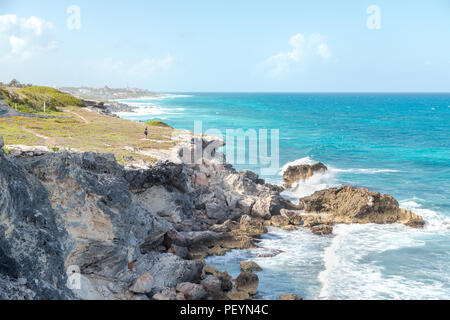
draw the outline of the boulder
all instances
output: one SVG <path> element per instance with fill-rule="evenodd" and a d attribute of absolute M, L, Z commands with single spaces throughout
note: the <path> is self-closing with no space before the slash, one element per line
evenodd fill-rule
<path fill-rule="evenodd" d="M 328 225 L 319 225 L 311 228 L 311 231 L 316 235 L 327 235 L 332 234 L 333 230 L 333 227 Z"/>
<path fill-rule="evenodd" d="M 168 287 L 174 287 L 180 283 L 200 280 L 201 276 L 203 265 L 200 261 L 193 261 L 183 260 L 177 256 L 167 253 L 169 254 L 160 254 L 152 263 L 150 270 L 155 280 L 155 287 L 161 290 Z"/>
<path fill-rule="evenodd" d="M 274 195 L 262 197 L 257 200 L 256 201 L 252 208 L 251 213 L 252 216 L 265 219 L 265 220 L 269 220 L 273 214 L 274 215 L 279 214 L 282 207 L 280 202 L 280 198 Z"/>
<path fill-rule="evenodd" d="M 136 280 L 129 290 L 134 293 L 141 294 L 146 294 L 151 293 L 154 287 L 154 280 L 152 274 L 148 273 L 145 273 Z"/>
<path fill-rule="evenodd" d="M 177 285 L 176 290 L 179 292 L 183 293 L 184 296 L 189 300 L 201 300 L 205 298 L 207 294 L 207 293 L 203 286 L 199 284 L 190 283 L 186 282 L 187 283 L 181 283 Z"/>
<path fill-rule="evenodd" d="M 303 300 L 300 296 L 293 294 L 280 294 L 279 297 L 280 300 L 291 301 L 298 301 Z"/>
<path fill-rule="evenodd" d="M 175 289 L 164 288 L 162 291 L 156 294 L 152 297 L 154 300 L 165 301 L 171 301 L 182 300 L 186 300 L 186 298 L 183 293 L 177 293 L 175 290 Z"/>
<path fill-rule="evenodd" d="M 245 271 L 240 273 L 240 275 L 236 278 L 235 282 L 236 290 L 239 291 L 247 293 L 250 295 L 255 295 L 257 292 L 259 283 L 259 279 L 257 275 L 252 273 L 246 272 Z"/>
<path fill-rule="evenodd" d="M 365 189 L 359 189 L 349 186 L 345 186 L 340 188 L 335 188 L 319 191 L 308 197 L 300 199 L 299 206 L 309 213 L 320 214 L 316 217 L 323 223 L 332 224 L 342 223 L 347 224 L 358 223 L 362 224 L 369 223 L 383 224 L 390 223 L 399 223 L 414 227 L 424 227 L 424 222 L 423 218 L 407 210 L 400 209 L 398 203 L 392 196 L 369 191 Z M 310 227 L 314 227 L 314 223 L 311 223 Z"/>
<path fill-rule="evenodd" d="M 222 289 L 222 282 L 220 278 L 212 276 L 205 278 L 201 283 L 201 284 L 206 291 L 207 292 L 214 297 L 217 296 L 222 295 L 223 290 Z"/>
<path fill-rule="evenodd" d="M 256 263 L 252 261 L 241 261 L 240 263 L 240 267 L 242 271 L 246 272 L 251 273 L 255 271 L 262 271 L 262 268 Z"/>
<path fill-rule="evenodd" d="M 168 252 L 174 254 L 182 259 L 189 259 L 190 255 L 189 250 L 185 247 L 178 246 L 174 244 L 175 245 L 172 245 Z"/>
<path fill-rule="evenodd" d="M 272 218 L 270 220 L 269 224 L 274 227 L 278 227 L 279 228 L 284 227 L 290 224 L 290 222 L 289 218 L 286 217 L 281 215 L 276 215 L 278 216 L 272 216 Z"/>
<path fill-rule="evenodd" d="M 306 180 L 313 176 L 316 172 L 325 172 L 329 169 L 322 163 L 318 163 L 313 165 L 306 165 L 290 166 L 283 174 L 283 179 L 285 183 L 285 188 L 291 188 L 294 183 L 300 180 Z"/>
<path fill-rule="evenodd" d="M 247 215 L 241 217 L 240 222 L 240 231 L 247 233 L 251 236 L 259 236 L 264 234 L 267 233 L 267 229 L 264 225 L 264 222 L 260 219 L 255 219 Z"/>
<path fill-rule="evenodd" d="M 157 232 L 150 234 L 150 235 L 140 246 L 141 251 L 142 255 L 155 250 L 162 245 L 163 245 L 164 237 L 166 233 L 167 232 Z"/>
<path fill-rule="evenodd" d="M 302 218 L 301 211 L 300 211 L 281 209 L 280 214 L 281 216 L 286 218 L 288 219 L 290 224 L 297 226 L 301 225 L 302 221 Z"/>
<path fill-rule="evenodd" d="M 251 300 L 250 296 L 247 292 L 234 290 L 234 291 L 228 293 L 227 296 L 228 299 L 236 301 Z"/>
<path fill-rule="evenodd" d="M 224 291 L 229 291 L 232 289 L 233 285 L 231 279 L 232 281 L 232 276 L 228 274 L 228 272 L 227 271 L 221 272 L 217 269 L 214 267 L 209 265 L 205 265 L 203 271 L 204 276 L 210 275 L 217 278 L 221 281 L 221 290 Z"/>
<path fill-rule="evenodd" d="M 3 136 L 0 136 L 0 149 L 4 147 L 5 143 L 4 142 Z"/>

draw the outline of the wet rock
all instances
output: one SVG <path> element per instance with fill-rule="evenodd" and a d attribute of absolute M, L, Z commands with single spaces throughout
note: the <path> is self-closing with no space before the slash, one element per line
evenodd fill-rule
<path fill-rule="evenodd" d="M 207 294 L 206 290 L 204 289 L 202 285 L 191 283 L 181 283 L 177 285 L 176 290 L 179 292 L 183 293 L 187 300 L 201 300 L 205 298 Z"/>
<path fill-rule="evenodd" d="M 236 301 L 251 300 L 250 296 L 248 292 L 234 290 L 234 291 L 228 293 L 227 296 L 228 299 Z"/>
<path fill-rule="evenodd" d="M 332 234 L 333 230 L 333 227 L 328 225 L 319 225 L 311 228 L 311 231 L 316 235 L 327 235 Z"/>
<path fill-rule="evenodd" d="M 242 271 L 246 272 L 251 273 L 255 271 L 262 271 L 262 268 L 256 263 L 252 261 L 241 261 L 240 263 L 240 267 Z"/>
<path fill-rule="evenodd" d="M 291 166 L 284 172 L 283 177 L 284 183 L 285 188 L 291 188 L 294 183 L 300 180 L 304 180 L 308 179 L 318 172 L 325 172 L 329 169 L 322 163 L 318 163 L 313 165 L 305 165 Z"/>
<path fill-rule="evenodd" d="M 247 293 L 250 295 L 255 295 L 257 292 L 259 283 L 259 279 L 257 275 L 252 273 L 246 272 L 241 272 L 239 276 L 236 278 L 235 282 L 236 290 L 239 291 Z"/>
<path fill-rule="evenodd" d="M 301 225 L 302 221 L 302 213 L 301 211 L 289 210 L 283 209 L 280 211 L 280 215 L 288 219 L 290 224 L 297 226 Z"/>
<path fill-rule="evenodd" d="M 224 291 L 229 291 L 232 289 L 233 285 L 232 281 L 232 277 L 233 276 L 229 275 L 227 271 L 221 272 L 213 266 L 207 265 L 205 266 L 204 267 L 203 272 L 204 276 L 211 275 L 221 281 L 221 290 Z"/>
<path fill-rule="evenodd" d="M 298 301 L 303 300 L 300 296 L 293 294 L 280 294 L 279 297 L 280 300 L 291 301 Z"/>
<path fill-rule="evenodd" d="M 255 219 L 247 215 L 246 215 L 241 218 L 240 223 L 240 230 L 247 233 L 251 236 L 259 236 L 264 234 L 267 233 L 267 229 L 264 225 L 264 222 L 261 220 Z"/>
<path fill-rule="evenodd" d="M 279 227 L 279 228 L 288 226 L 290 223 L 289 217 L 288 219 L 287 217 L 280 215 L 276 215 L 278 216 L 272 216 L 272 217 L 269 222 L 269 226 L 270 225 L 274 227 Z"/>

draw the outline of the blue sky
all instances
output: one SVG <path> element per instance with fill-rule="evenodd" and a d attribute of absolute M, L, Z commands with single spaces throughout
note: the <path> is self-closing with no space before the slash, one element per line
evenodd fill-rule
<path fill-rule="evenodd" d="M 324 92 L 450 92 L 450 0 L 419 1 L 393 0 L 301 1 L 212 1 L 133 1 L 108 1 L 0 0 L 0 81 L 8 81 L 12 78 L 31 83 L 61 86 L 101 86 L 123 87 L 127 85 L 165 92 L 219 91 Z M 80 29 L 69 29 L 67 8 L 75 4 L 80 10 Z M 366 21 L 374 15 L 366 10 L 373 5 L 380 9 L 379 29 L 369 29 Z"/>

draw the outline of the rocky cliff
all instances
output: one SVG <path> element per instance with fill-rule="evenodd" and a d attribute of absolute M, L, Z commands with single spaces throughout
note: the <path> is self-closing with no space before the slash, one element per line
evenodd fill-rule
<path fill-rule="evenodd" d="M 379 216 L 390 215 L 397 207 L 394 201 L 391 206 L 378 205 L 377 195 L 372 195 L 375 210 L 347 209 L 359 204 L 364 195 L 331 191 L 300 200 L 301 208 L 280 198 L 282 188 L 267 184 L 252 172 L 238 172 L 214 158 L 190 165 L 160 162 L 146 169 L 134 170 L 123 168 L 111 154 L 29 151 L 8 156 L 1 148 L 4 142 L 0 138 L 0 299 L 191 299 L 224 298 L 233 287 L 229 274 L 209 271 L 202 261 L 203 257 L 213 254 L 223 254 L 232 249 L 254 247 L 254 239 L 265 233 L 270 225 L 292 230 L 301 225 L 315 229 L 328 223 L 312 223 L 307 216 L 311 212 L 333 211 L 334 215 L 360 217 L 362 222 L 406 222 L 403 213 L 396 219 L 383 219 Z M 344 219 L 333 222 L 353 222 Z M 345 193 L 349 198 L 340 198 Z"/>

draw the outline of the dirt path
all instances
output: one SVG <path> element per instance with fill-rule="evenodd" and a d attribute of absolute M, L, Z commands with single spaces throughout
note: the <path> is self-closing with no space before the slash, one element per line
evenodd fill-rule
<path fill-rule="evenodd" d="M 23 130 L 39 138 L 46 140 L 50 140 L 50 138 L 46 136 L 36 133 L 33 131 L 25 127 L 22 127 Z"/>
<path fill-rule="evenodd" d="M 77 113 L 76 113 L 72 111 L 66 110 L 64 111 L 72 114 L 76 116 L 82 120 L 85 124 L 89 124 L 89 121 L 85 118 Z"/>

